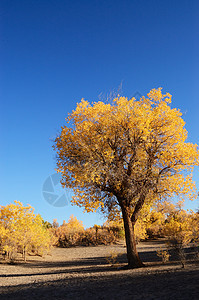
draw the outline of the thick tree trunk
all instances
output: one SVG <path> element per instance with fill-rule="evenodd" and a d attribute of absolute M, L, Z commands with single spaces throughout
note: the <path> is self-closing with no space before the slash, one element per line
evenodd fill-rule
<path fill-rule="evenodd" d="M 129 268 L 136 268 L 143 267 L 144 265 L 141 261 L 136 248 L 136 244 L 134 230 L 134 225 L 132 224 L 130 212 L 128 207 L 122 207 L 123 223 L 124 221 L 125 235 L 127 251 L 128 267 Z"/>

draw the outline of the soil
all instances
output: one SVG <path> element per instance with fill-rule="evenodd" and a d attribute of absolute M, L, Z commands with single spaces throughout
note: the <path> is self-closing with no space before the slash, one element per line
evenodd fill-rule
<path fill-rule="evenodd" d="M 138 249 L 141 259 L 146 264 L 144 268 L 129 270 L 122 269 L 126 264 L 126 249 L 123 241 L 115 245 L 90 247 L 64 248 L 54 248 L 49 256 L 43 257 L 30 256 L 25 264 L 19 256 L 14 265 L 8 264 L 2 261 L 0 265 L 0 299 L 21 299 L 106 299 L 177 299 L 199 299 L 199 262 L 194 257 L 192 248 L 187 249 L 187 261 L 184 269 L 180 263 L 174 255 L 171 256 L 171 260 L 164 265 L 156 252 L 160 248 L 164 249 L 165 245 L 164 240 L 155 240 L 139 243 Z M 111 265 L 110 258 L 107 262 L 107 257 L 118 253 L 117 263 Z"/>

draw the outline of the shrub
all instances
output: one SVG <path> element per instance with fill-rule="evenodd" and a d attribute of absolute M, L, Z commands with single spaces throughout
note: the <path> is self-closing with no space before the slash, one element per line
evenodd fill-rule
<path fill-rule="evenodd" d="M 167 250 L 165 250 L 159 249 L 161 250 L 157 250 L 157 256 L 160 257 L 161 257 L 163 263 L 165 263 L 169 261 L 170 254 L 169 254 Z"/>

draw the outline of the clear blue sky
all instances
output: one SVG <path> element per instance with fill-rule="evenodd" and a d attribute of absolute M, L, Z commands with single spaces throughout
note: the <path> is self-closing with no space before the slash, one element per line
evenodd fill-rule
<path fill-rule="evenodd" d="M 42 194 L 42 187 L 45 179 L 53 173 L 56 167 L 55 154 L 52 149 L 52 141 L 56 136 L 64 122 L 68 112 L 71 112 L 82 97 L 91 101 L 97 101 L 100 93 L 106 94 L 119 86 L 123 81 L 123 94 L 129 98 L 137 91 L 145 95 L 152 88 L 162 87 L 164 92 L 170 92 L 173 96 L 172 106 L 180 108 L 183 113 L 189 135 L 189 141 L 199 144 L 198 130 L 199 126 L 199 91 L 199 5 L 199 1 L 169 0 L 163 1 L 143 0 L 83 0 L 79 1 L 59 0 L 0 0 L 0 87 L 1 109 L 0 123 L 1 133 L 0 162 L 1 204 L 5 205 L 17 199 L 24 204 L 30 203 L 41 216 L 50 222 L 56 217 L 60 223 L 67 220 L 72 213 L 82 220 L 86 227 L 103 222 L 100 215 L 92 214 L 83 214 L 81 209 L 68 205 L 61 208 L 54 207 L 45 201 Z M 199 207 L 199 202 L 189 203 L 187 207 L 194 208 Z M 198 169 L 194 173 L 194 178 L 199 186 Z"/>

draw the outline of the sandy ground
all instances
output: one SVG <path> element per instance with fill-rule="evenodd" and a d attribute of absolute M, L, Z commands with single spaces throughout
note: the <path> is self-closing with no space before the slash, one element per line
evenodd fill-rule
<path fill-rule="evenodd" d="M 162 264 L 161 259 L 157 257 L 156 251 L 159 247 L 164 248 L 164 242 L 160 241 L 149 241 L 138 244 L 138 248 L 141 258 L 145 263 L 145 267 L 140 269 L 128 270 L 122 270 L 118 267 L 126 264 L 126 249 L 123 242 L 118 243 L 117 245 L 89 247 L 65 248 L 56 248 L 52 250 L 52 254 L 43 258 L 39 257 L 29 256 L 27 264 L 20 261 L 14 265 L 10 265 L 3 263 L 0 264 L 0 299 L 81 299 L 168 299 L 199 299 L 199 264 L 197 260 L 194 261 L 189 253 L 189 259 L 185 268 L 183 269 L 180 263 L 174 259 L 166 264 Z M 120 254 L 118 261 L 119 265 L 113 266 L 107 263 L 106 257 L 112 253 L 116 253 Z"/>

